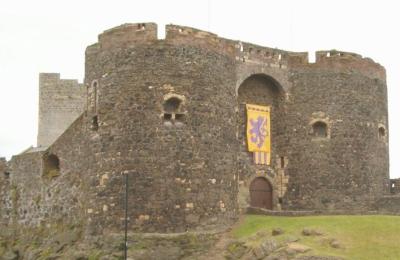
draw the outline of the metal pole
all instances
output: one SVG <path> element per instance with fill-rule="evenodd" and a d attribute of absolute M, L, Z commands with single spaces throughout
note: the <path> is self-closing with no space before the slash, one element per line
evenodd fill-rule
<path fill-rule="evenodd" d="M 125 240 L 124 255 L 124 259 L 127 260 L 127 250 L 128 244 L 127 240 L 128 222 L 128 174 L 125 174 Z"/>

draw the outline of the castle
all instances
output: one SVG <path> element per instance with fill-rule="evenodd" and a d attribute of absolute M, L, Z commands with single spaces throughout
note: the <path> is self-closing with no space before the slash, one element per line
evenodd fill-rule
<path fill-rule="evenodd" d="M 99 34 L 98 42 L 86 48 L 84 85 L 77 81 L 60 79 L 60 74 L 40 73 L 40 96 L 38 146 L 13 157 L 9 162 L 0 160 L 0 222 L 6 225 L 13 223 L 25 226 L 49 226 L 53 223 L 84 223 L 89 234 L 120 230 L 124 219 L 125 174 L 129 174 L 129 231 L 158 232 L 178 232 L 213 229 L 232 224 L 247 207 L 256 207 L 276 211 L 367 212 L 400 212 L 400 180 L 390 180 L 389 172 L 387 94 L 385 69 L 370 59 L 357 54 L 338 51 L 317 51 L 315 63 L 308 62 L 308 53 L 292 52 L 221 38 L 211 33 L 182 26 L 166 25 L 166 39 L 157 39 L 157 27 L 154 23 L 123 24 Z M 271 165 L 255 164 L 246 144 L 246 103 L 271 107 Z"/>

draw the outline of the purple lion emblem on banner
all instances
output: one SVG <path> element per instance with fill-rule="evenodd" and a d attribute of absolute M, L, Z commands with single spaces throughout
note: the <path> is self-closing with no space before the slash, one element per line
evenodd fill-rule
<path fill-rule="evenodd" d="M 263 146 L 265 139 L 266 135 L 267 135 L 266 131 L 266 127 L 267 121 L 265 117 L 259 116 L 258 115 L 257 120 L 250 119 L 251 128 L 250 130 L 251 138 L 251 142 L 255 143 L 256 144 L 258 148 L 261 148 Z"/>

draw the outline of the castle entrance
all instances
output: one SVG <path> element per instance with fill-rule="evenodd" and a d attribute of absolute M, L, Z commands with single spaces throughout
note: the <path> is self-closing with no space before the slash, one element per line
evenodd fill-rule
<path fill-rule="evenodd" d="M 262 177 L 257 177 L 251 182 L 250 187 L 250 206 L 253 207 L 263 208 L 272 210 L 273 209 L 272 202 L 272 187 L 269 181 L 266 179 Z"/>

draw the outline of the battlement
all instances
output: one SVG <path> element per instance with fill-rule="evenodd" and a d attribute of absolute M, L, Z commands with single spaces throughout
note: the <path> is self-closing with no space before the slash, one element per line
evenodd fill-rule
<path fill-rule="evenodd" d="M 106 49 L 120 47 L 128 47 L 133 45 L 140 44 L 157 41 L 157 24 L 153 23 L 127 23 L 111 29 L 105 31 L 98 36 L 99 45 L 101 49 Z"/>
<path fill-rule="evenodd" d="M 386 73 L 385 68 L 371 59 L 360 55 L 355 53 L 333 50 L 328 51 L 316 51 L 316 59 L 315 66 L 321 68 L 326 68 L 354 72 L 352 71 L 357 71 L 371 78 L 377 78 L 386 81 Z"/>
<path fill-rule="evenodd" d="M 268 65 L 269 67 L 273 67 L 283 69 L 287 69 L 291 63 L 291 57 L 294 55 L 301 55 L 304 53 L 295 53 L 275 48 L 266 47 L 253 44 L 252 43 L 242 42 L 238 41 L 236 45 L 237 53 L 236 59 L 240 62 L 254 64 L 254 63 L 259 64 Z M 306 52 L 306 56 L 308 55 Z"/>
<path fill-rule="evenodd" d="M 166 25 L 166 35 L 165 40 L 161 40 L 157 38 L 157 25 L 154 23 L 128 23 L 105 31 L 99 35 L 99 39 L 98 43 L 88 47 L 86 51 L 87 54 L 101 50 L 116 48 L 130 47 L 142 44 L 150 44 L 159 41 L 163 41 L 168 44 L 193 46 L 210 50 L 235 58 L 237 62 L 254 64 L 254 63 L 282 69 L 324 69 L 341 70 L 351 72 L 358 72 L 373 78 L 378 78 L 385 81 L 386 76 L 385 69 L 379 64 L 368 58 L 365 58 L 358 54 L 347 52 L 334 50 L 316 51 L 316 62 L 309 62 L 309 56 L 307 52 L 291 52 L 275 48 L 265 47 L 245 42 L 221 38 L 217 34 L 189 27 L 176 25 Z"/>
<path fill-rule="evenodd" d="M 189 27 L 174 25 L 166 25 L 166 42 L 175 45 L 186 45 L 199 47 L 212 50 L 218 52 L 234 57 L 236 52 L 235 47 L 235 41 L 222 38 L 217 35 L 213 33 Z"/>
<path fill-rule="evenodd" d="M 48 86 L 55 87 L 64 87 L 62 88 L 69 87 L 73 87 L 77 88 L 78 87 L 82 87 L 78 80 L 76 79 L 61 79 L 60 77 L 60 73 L 40 73 L 39 76 L 39 83 L 40 87 L 44 87 Z"/>
<path fill-rule="evenodd" d="M 58 136 L 62 134 L 69 125 L 83 112 L 86 99 L 86 88 L 75 79 L 61 79 L 59 73 L 39 73 L 39 124 L 37 144 L 39 146 L 49 146 Z"/>
<path fill-rule="evenodd" d="M 308 69 L 317 70 L 321 69 L 346 72 L 357 72 L 371 78 L 376 78 L 385 81 L 386 77 L 386 73 L 384 67 L 369 58 L 364 58 L 358 54 L 333 50 L 329 51 L 316 51 L 316 62 L 310 62 L 308 52 L 292 52 L 276 49 L 254 45 L 254 44 L 238 42 L 236 47 L 239 51 L 236 56 L 236 60 L 243 63 L 256 64 L 282 69 Z"/>
<path fill-rule="evenodd" d="M 39 73 L 39 81 L 42 82 L 47 81 L 60 80 L 60 73 Z"/>

